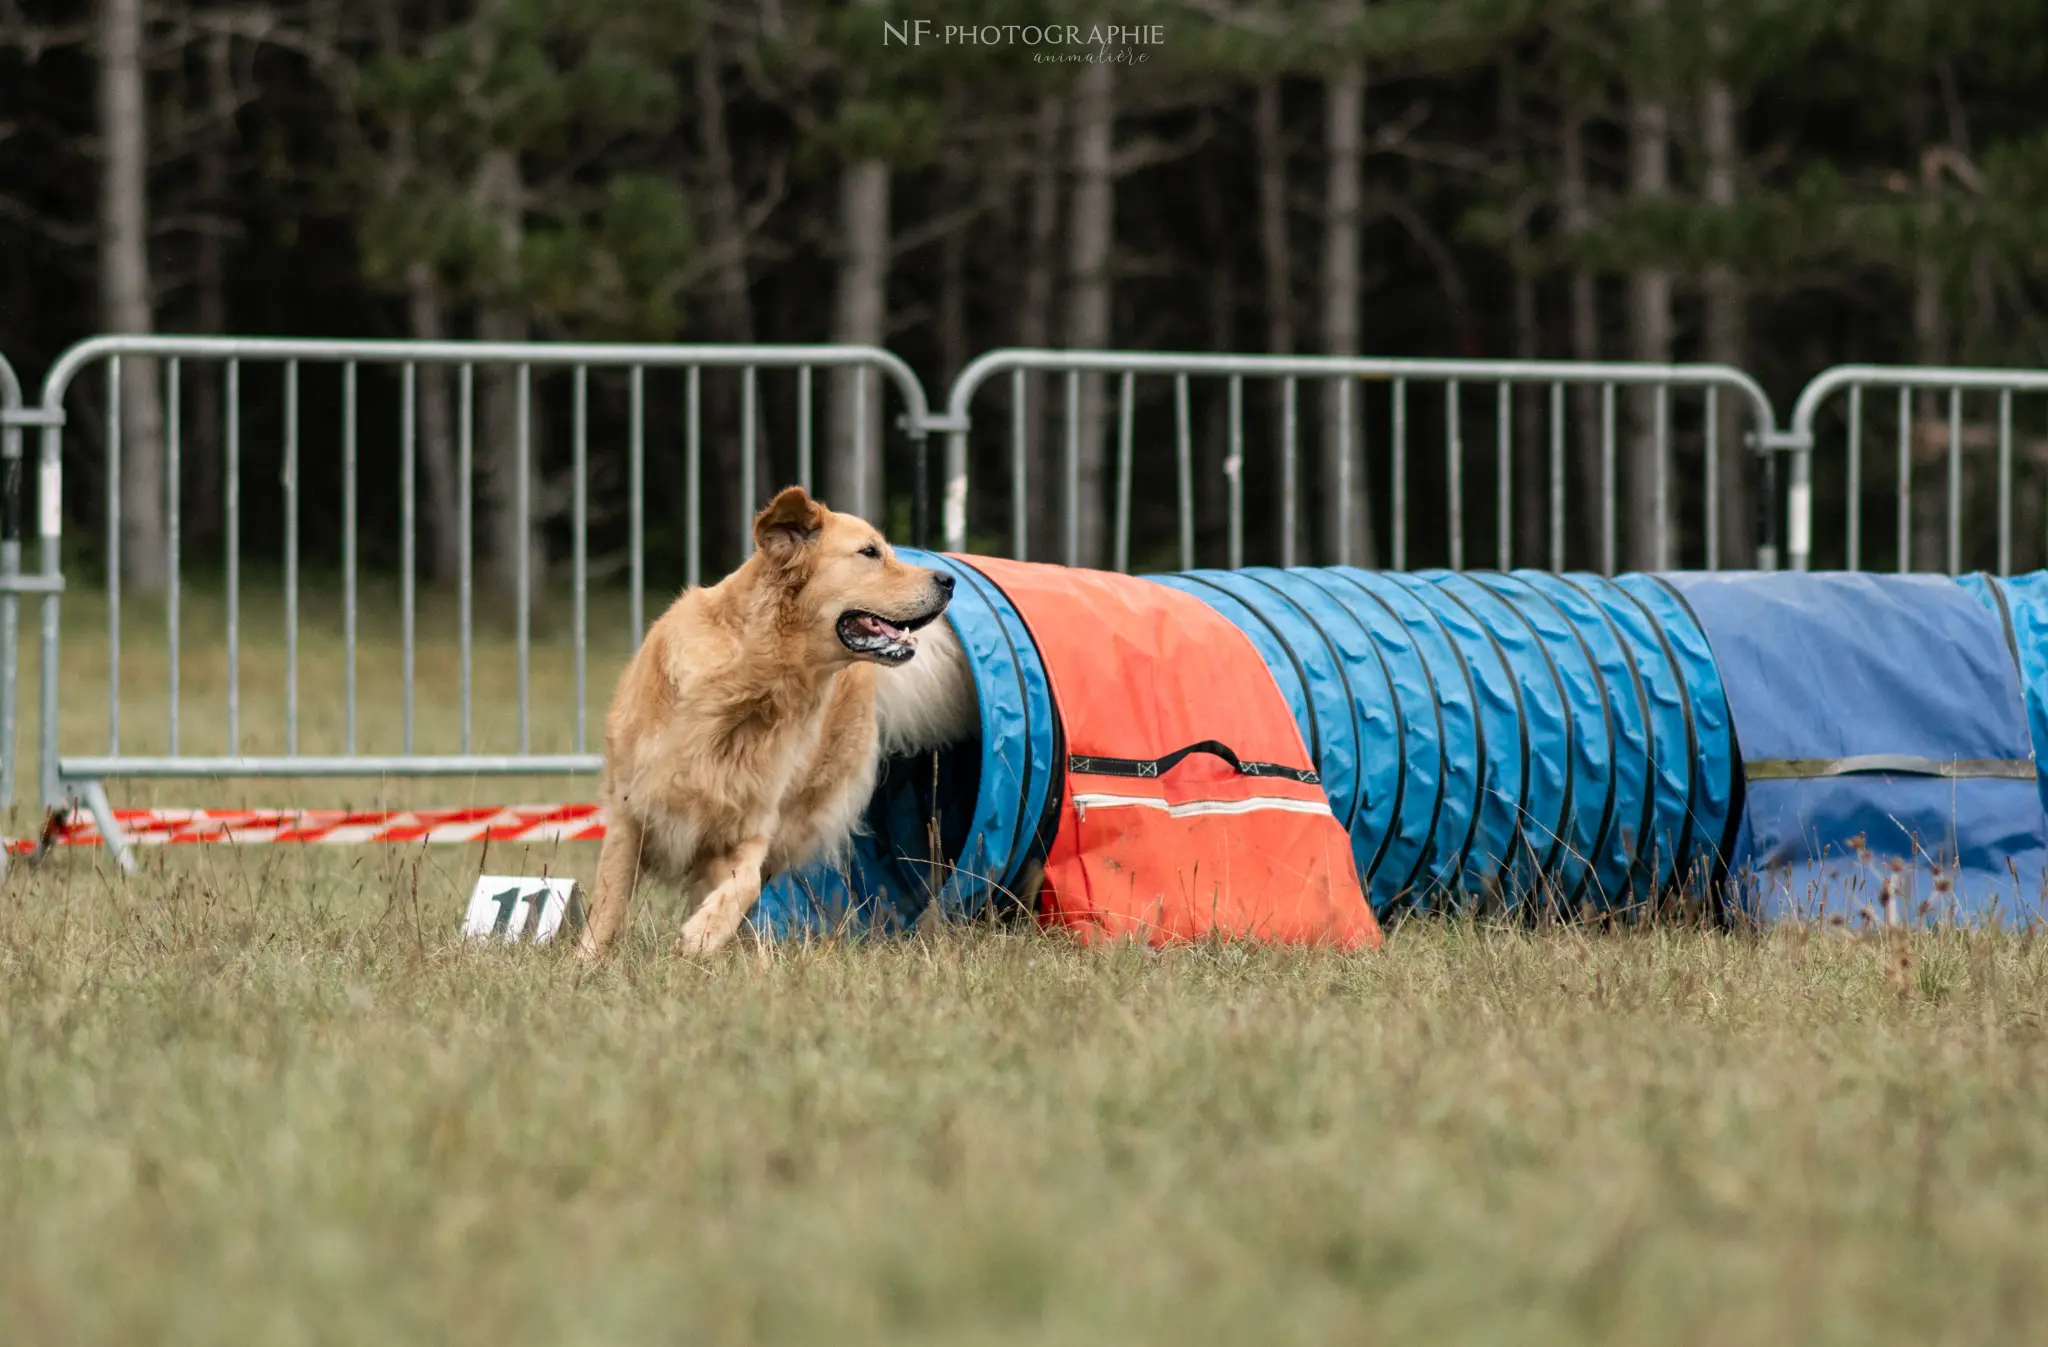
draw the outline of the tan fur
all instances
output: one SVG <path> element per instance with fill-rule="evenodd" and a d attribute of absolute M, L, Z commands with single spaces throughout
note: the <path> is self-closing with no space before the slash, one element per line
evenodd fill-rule
<path fill-rule="evenodd" d="M 687 591 L 656 621 L 621 678 L 606 720 L 606 753 L 602 795 L 609 823 L 579 954 L 596 959 L 615 941 L 641 877 L 654 876 L 679 884 L 692 912 L 677 943 L 679 952 L 706 954 L 728 943 L 751 910 L 767 877 L 844 849 L 873 790 L 877 767 L 876 680 L 898 677 L 925 657 L 898 668 L 883 667 L 841 643 L 837 623 L 849 611 L 871 612 L 900 625 L 930 618 L 943 608 L 951 587 L 939 573 L 898 561 L 878 532 L 860 519 L 833 512 L 790 487 L 755 519 L 756 553 L 720 584 Z M 963 656 L 951 678 L 955 685 L 967 677 Z"/>
<path fill-rule="evenodd" d="M 919 633 L 918 654 L 908 665 L 876 672 L 876 715 L 881 757 L 912 754 L 961 742 L 975 735 L 979 728 L 978 703 L 966 654 L 949 620 L 940 620 Z"/>

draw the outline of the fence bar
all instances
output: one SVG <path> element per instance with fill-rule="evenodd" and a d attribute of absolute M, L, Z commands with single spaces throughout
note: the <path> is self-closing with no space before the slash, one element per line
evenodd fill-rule
<path fill-rule="evenodd" d="M 460 744 L 464 754 L 471 750 L 473 686 L 474 564 L 473 560 L 474 394 L 474 367 L 466 363 L 460 367 L 458 502 L 459 518 L 459 650 L 461 706 Z"/>
<path fill-rule="evenodd" d="M 797 474 L 798 484 L 808 493 L 813 492 L 813 390 L 812 367 L 805 365 L 798 369 L 798 395 L 797 416 L 798 420 L 797 451 L 798 455 Z"/>
<path fill-rule="evenodd" d="M 1354 382 L 1347 377 L 1337 381 L 1337 463 L 1336 484 L 1339 497 L 1337 504 L 1337 527 L 1338 535 L 1336 553 L 1338 564 L 1345 566 L 1352 564 L 1352 540 L 1355 522 L 1352 518 L 1355 434 L 1353 402 Z"/>
<path fill-rule="evenodd" d="M 629 608 L 632 644 L 636 647 L 644 635 L 645 569 L 645 367 L 634 366 L 630 372 L 629 482 Z M 808 379 L 804 391 L 808 398 Z"/>
<path fill-rule="evenodd" d="M 1859 570 L 1861 547 L 1861 455 L 1863 410 L 1862 385 L 1851 388 L 1848 413 L 1847 466 L 1846 566 L 1850 570 Z"/>
<path fill-rule="evenodd" d="M 0 593 L 0 810 L 11 809 L 15 802 L 20 682 L 20 590 Z M 21 577 L 22 545 L 26 488 L 23 439 L 20 425 L 0 425 L 0 473 L 4 473 L 4 516 L 0 516 L 0 577 L 11 583 Z M 20 412 L 23 404 L 22 390 L 10 365 L 0 355 L 0 413 Z M 52 503 L 38 497 L 38 528 L 54 512 Z M 54 503 L 54 510 L 61 519 L 61 498 Z"/>
<path fill-rule="evenodd" d="M 756 386 L 755 369 L 750 366 L 743 369 L 741 417 L 742 428 L 740 533 L 743 550 L 747 548 L 752 535 L 752 520 L 761 505 L 757 466 L 758 438 Z M 856 428 L 865 425 L 863 385 L 856 381 Z M 859 505 L 854 512 L 866 518 L 865 505 Z M 864 501 L 864 489 L 855 492 L 857 499 Z M 861 437 L 856 429 L 856 444 Z M 856 460 L 864 463 L 864 457 Z"/>
<path fill-rule="evenodd" d="M 522 755 L 530 751 L 530 702 L 532 481 L 531 366 L 523 362 L 517 367 L 516 398 L 515 516 L 518 533 L 516 556 L 518 749 Z"/>
<path fill-rule="evenodd" d="M 179 752 L 180 730 L 181 505 L 180 488 L 182 473 L 181 417 L 182 360 L 175 358 L 168 361 L 165 504 L 166 516 L 167 602 L 169 712 L 168 733 L 169 752 L 174 756 Z"/>
<path fill-rule="evenodd" d="M 122 393 L 122 358 L 116 355 L 108 362 L 107 419 L 107 493 L 106 500 L 109 674 L 108 754 L 119 755 L 121 668 L 121 633 L 122 535 L 121 500 L 124 447 Z"/>
<path fill-rule="evenodd" d="M 878 517 L 870 511 L 879 510 L 886 514 L 885 502 L 869 502 L 867 497 L 871 474 L 870 465 L 869 423 L 867 378 L 865 369 L 856 368 L 853 373 L 854 438 L 856 473 L 856 503 L 854 513 L 862 518 L 873 521 Z M 747 400 L 750 409 L 753 403 L 751 381 Z M 750 381 L 753 367 L 748 367 Z"/>
<path fill-rule="evenodd" d="M 2012 390 L 2001 390 L 1999 400 L 1998 529 L 1998 570 L 2000 575 L 2010 575 L 2012 571 L 2012 481 L 2013 475 Z"/>
<path fill-rule="evenodd" d="M 1079 524 L 1081 512 L 1079 477 L 1080 428 L 1080 377 L 1078 373 L 1069 373 L 1067 380 L 1065 409 L 1066 415 L 1065 476 L 1067 514 L 1065 546 L 1065 561 L 1068 566 L 1078 566 L 1080 562 Z"/>
<path fill-rule="evenodd" d="M 1561 383 L 1553 383 L 1550 388 L 1549 537 L 1552 570 L 1561 573 L 1566 569 L 1565 504 L 1566 473 L 1565 468 L 1566 439 L 1565 434 L 1565 386 Z"/>
<path fill-rule="evenodd" d="M 1601 460 L 1602 506 L 1601 562 L 1603 575 L 1614 575 L 1616 567 L 1616 386 L 1612 383 L 1602 384 L 1601 418 Z"/>
<path fill-rule="evenodd" d="M 1228 490 L 1228 567 L 1233 570 L 1242 569 L 1244 562 L 1243 491 L 1243 378 L 1235 375 L 1230 378 L 1228 389 L 1228 450 L 1224 466 Z"/>
<path fill-rule="evenodd" d="M 1719 464 L 1718 388 L 1709 387 L 1705 390 L 1704 429 L 1706 516 L 1705 554 L 1707 570 L 1718 570 L 1720 550 L 1719 525 L 1721 510 Z"/>
<path fill-rule="evenodd" d="M 43 593 L 40 611 L 41 672 L 39 698 L 40 785 L 46 805 L 68 805 L 58 773 L 58 744 L 61 610 L 59 594 L 53 588 Z M 38 471 L 38 530 L 41 577 L 53 587 L 61 578 L 62 472 L 61 426 L 45 422 L 42 430 Z M 45 408 L 62 403 L 45 397 Z"/>
<path fill-rule="evenodd" d="M 1281 544 L 1281 566 L 1292 568 L 1295 564 L 1299 486 L 1298 481 L 1298 428 L 1297 383 L 1295 376 L 1289 375 L 1282 382 Z"/>
<path fill-rule="evenodd" d="M 498 777 L 549 774 L 597 774 L 604 759 L 598 754 L 494 754 L 490 755 L 368 754 L 347 756 L 141 757 L 66 757 L 67 780 L 79 781 L 105 777 L 160 780 L 232 777 L 255 778 L 357 779 L 390 776 L 433 777 Z"/>
<path fill-rule="evenodd" d="M 1028 560 L 1028 540 L 1031 509 L 1028 495 L 1027 458 L 1029 417 L 1027 379 L 1026 372 L 1020 369 L 1013 372 L 1011 407 L 1012 412 L 1011 467 L 1012 519 L 1012 552 L 1016 560 Z"/>
<path fill-rule="evenodd" d="M 1391 562 L 1393 569 L 1398 571 L 1406 569 L 1406 504 L 1407 450 L 1406 379 L 1395 378 L 1392 388 L 1392 458 L 1391 501 L 1392 517 Z"/>
<path fill-rule="evenodd" d="M 573 476 L 572 527 L 573 649 L 575 689 L 575 751 L 582 754 L 587 748 L 587 621 L 588 403 L 588 367 L 576 366 L 574 376 Z"/>
<path fill-rule="evenodd" d="M 1175 375 L 1176 457 L 1176 492 L 1178 519 L 1180 568 L 1184 570 L 1194 569 L 1194 514 L 1191 423 L 1188 377 L 1184 375 Z"/>
<path fill-rule="evenodd" d="M 1672 521 L 1670 503 L 1670 421 L 1669 390 L 1667 385 L 1657 384 L 1653 393 L 1654 456 L 1653 461 L 1653 500 L 1654 528 L 1653 553 L 1657 570 L 1670 569 L 1670 537 Z"/>
<path fill-rule="evenodd" d="M 1134 375 L 1127 371 L 1122 376 L 1119 387 L 1119 412 L 1116 516 L 1114 553 L 1115 559 L 1114 570 L 1128 575 L 1130 567 L 1130 545 L 1134 407 Z"/>
<path fill-rule="evenodd" d="M 701 510 L 701 368 L 691 365 L 686 374 L 685 492 L 686 498 L 686 536 L 685 583 L 688 588 L 700 585 L 702 543 Z"/>
<path fill-rule="evenodd" d="M 1947 563 L 1949 573 L 1953 575 L 1961 572 L 1961 504 L 1962 482 L 1961 441 L 1961 389 L 1951 388 L 1949 398 L 1948 439 Z"/>
<path fill-rule="evenodd" d="M 415 748 L 416 598 L 417 505 L 416 494 L 417 426 L 417 367 L 409 361 L 402 368 L 401 495 L 401 593 L 403 708 L 403 750 L 410 755 Z"/>
<path fill-rule="evenodd" d="M 357 750 L 358 511 L 357 403 L 358 379 L 356 362 L 350 360 L 343 365 L 343 504 L 345 739 L 346 751 L 352 756 Z"/>
<path fill-rule="evenodd" d="M 285 365 L 285 429 L 283 479 L 285 493 L 286 753 L 295 755 L 298 750 L 298 668 L 300 491 L 299 470 L 299 361 L 291 360 Z"/>
<path fill-rule="evenodd" d="M 227 741 L 230 754 L 239 754 L 239 478 L 240 474 L 239 361 L 229 360 L 224 369 L 225 395 L 224 421 L 225 459 L 224 508 L 226 589 Z"/>
<path fill-rule="evenodd" d="M 1905 574 L 1911 569 L 1912 534 L 1910 501 L 1913 469 L 1911 446 L 1912 429 L 1911 396 L 1909 389 L 1901 387 L 1898 393 L 1897 492 L 1897 525 L 1898 573 Z"/>
<path fill-rule="evenodd" d="M 1445 383 L 1447 484 L 1449 529 L 1450 570 L 1464 569 L 1462 478 L 1462 437 L 1460 421 L 1460 384 L 1456 379 Z"/>
<path fill-rule="evenodd" d="M 1512 444 L 1511 439 L 1512 385 L 1504 380 L 1497 384 L 1496 487 L 1496 526 L 1499 570 L 1512 570 Z"/>

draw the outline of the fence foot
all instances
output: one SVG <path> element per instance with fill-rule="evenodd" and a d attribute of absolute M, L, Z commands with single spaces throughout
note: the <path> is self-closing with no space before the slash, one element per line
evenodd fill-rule
<path fill-rule="evenodd" d="M 69 804 L 51 807 L 36 846 L 28 858 L 31 866 L 39 864 L 56 844 L 61 831 L 71 816 L 81 806 L 91 814 L 100 832 L 104 845 L 125 875 L 134 873 L 136 864 L 132 849 L 121 831 L 102 783 L 96 780 L 84 783 Z"/>

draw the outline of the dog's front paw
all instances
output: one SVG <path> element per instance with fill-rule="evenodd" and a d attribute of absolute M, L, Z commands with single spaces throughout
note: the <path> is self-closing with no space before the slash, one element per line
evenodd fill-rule
<path fill-rule="evenodd" d="M 673 948 L 676 955 L 683 957 L 704 957 L 715 953 L 730 941 L 734 932 L 722 929 L 722 925 L 706 918 L 710 915 L 701 911 L 686 923 Z"/>

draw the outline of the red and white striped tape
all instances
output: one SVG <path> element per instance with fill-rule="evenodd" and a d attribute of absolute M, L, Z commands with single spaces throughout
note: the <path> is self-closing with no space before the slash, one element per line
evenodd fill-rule
<path fill-rule="evenodd" d="M 597 804 L 555 804 L 458 809 L 366 811 L 325 810 L 115 809 L 116 822 L 130 845 L 312 843 L 331 844 L 525 842 L 602 840 L 605 830 L 602 812 Z M 51 845 L 86 846 L 103 844 L 99 828 L 88 812 L 77 809 L 48 838 Z M 16 853 L 35 851 L 35 839 L 6 839 L 6 850 Z"/>

